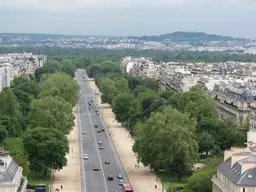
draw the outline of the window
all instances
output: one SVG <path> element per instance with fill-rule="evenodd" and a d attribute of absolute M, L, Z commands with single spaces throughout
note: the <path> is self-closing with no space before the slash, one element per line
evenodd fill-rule
<path fill-rule="evenodd" d="M 0 160 L 0 166 L 4 166 L 4 164 L 3 160 Z"/>

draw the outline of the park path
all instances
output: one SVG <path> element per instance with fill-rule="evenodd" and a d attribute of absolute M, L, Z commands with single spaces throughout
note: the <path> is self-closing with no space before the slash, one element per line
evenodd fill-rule
<path fill-rule="evenodd" d="M 135 168 L 135 164 L 137 164 L 136 156 L 132 150 L 133 140 L 130 136 L 126 129 L 121 126 L 116 120 L 115 122 L 115 116 L 110 105 L 106 104 L 102 104 L 98 88 L 95 83 L 93 79 L 90 79 L 89 84 L 94 92 L 94 96 L 97 103 L 101 111 L 103 119 L 107 127 L 119 155 L 121 159 L 122 163 L 133 186 L 136 192 L 153 192 L 162 191 L 162 185 L 158 179 L 157 181 L 155 174 L 147 167 L 145 167 L 141 164 L 139 164 L 139 168 Z M 155 185 L 157 185 L 157 189 L 155 189 Z"/>
<path fill-rule="evenodd" d="M 62 169 L 58 171 L 55 171 L 54 176 L 53 188 L 52 192 L 56 191 L 54 190 L 59 188 L 60 192 L 81 192 L 80 171 L 80 162 L 79 149 L 78 128 L 78 120 L 77 115 L 75 111 L 73 111 L 73 113 L 75 117 L 74 123 L 74 127 L 73 129 L 67 137 L 68 137 L 69 144 L 70 150 L 69 154 L 67 154 L 67 166 Z M 63 187 L 63 189 L 61 189 L 61 184 Z"/>

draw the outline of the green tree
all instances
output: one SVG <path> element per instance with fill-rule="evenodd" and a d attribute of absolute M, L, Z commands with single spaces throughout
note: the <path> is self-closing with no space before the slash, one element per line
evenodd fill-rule
<path fill-rule="evenodd" d="M 72 130 L 73 126 L 74 117 L 72 113 L 72 105 L 60 97 L 56 96 L 55 97 L 51 96 L 47 96 L 49 97 L 45 97 L 42 99 L 33 101 L 30 106 L 31 110 L 28 115 L 28 116 L 30 127 L 37 127 L 37 126 L 49 128 L 55 128 L 59 130 L 65 134 L 67 134 Z"/>
<path fill-rule="evenodd" d="M 188 180 L 188 182 L 185 186 L 183 190 L 185 192 L 211 192 L 212 190 L 212 182 L 211 180 L 214 173 L 215 175 L 216 169 L 214 168 L 202 168 L 204 169 L 195 172 Z"/>
<path fill-rule="evenodd" d="M 168 107 L 166 107 L 162 112 L 152 113 L 149 119 L 143 123 L 139 123 L 135 128 L 135 142 L 133 146 L 133 150 L 137 155 L 138 161 L 142 162 L 146 166 L 150 166 L 151 169 L 157 170 L 162 169 L 168 172 L 176 173 L 178 179 L 182 179 L 183 175 L 190 173 L 194 166 L 197 160 L 198 156 L 198 147 L 197 142 L 195 138 L 195 128 L 196 124 L 194 120 L 189 118 L 187 114 L 183 114 L 175 109 Z"/>
<path fill-rule="evenodd" d="M 45 177 L 49 168 L 58 170 L 63 168 L 67 163 L 66 155 L 69 151 L 68 141 L 66 136 L 63 133 L 56 129 L 44 128 L 36 127 L 32 129 L 28 129 L 24 135 L 23 141 L 25 150 L 28 155 L 28 157 L 30 164 L 30 168 L 34 171 L 43 173 Z"/>
<path fill-rule="evenodd" d="M 125 76 L 125 77 L 128 81 L 129 88 L 132 92 L 138 85 L 142 85 L 143 83 L 143 79 L 141 77 L 137 77 L 136 75 L 136 77 L 128 75 Z"/>
<path fill-rule="evenodd" d="M 164 99 L 167 100 L 175 93 L 174 91 L 170 91 L 164 90 L 166 91 L 159 91 L 159 96 Z"/>
<path fill-rule="evenodd" d="M 51 74 L 61 71 L 61 67 L 59 62 L 55 60 L 48 60 L 44 65 L 44 66 L 35 70 L 35 80 L 36 78 L 37 82 L 39 82 L 41 78 L 44 74 Z"/>
<path fill-rule="evenodd" d="M 71 59 L 65 59 L 61 62 L 60 67 L 61 65 L 61 71 L 68 74 L 72 77 L 74 77 L 75 72 L 76 68 Z"/>
<path fill-rule="evenodd" d="M 129 93 L 130 91 L 128 85 L 128 79 L 127 81 L 124 77 L 120 76 L 113 79 L 113 80 L 115 83 L 116 87 L 120 93 Z"/>
<path fill-rule="evenodd" d="M 128 112 L 128 118 L 126 124 L 129 129 L 131 133 L 132 135 L 133 133 L 133 128 L 138 121 L 141 117 L 142 110 L 140 102 L 136 99 L 134 99 L 130 104 Z"/>
<path fill-rule="evenodd" d="M 47 96 L 59 96 L 66 100 L 68 102 L 72 104 L 74 107 L 78 100 L 78 95 L 79 87 L 76 81 L 74 80 L 68 75 L 64 73 L 56 73 L 51 75 L 46 79 L 46 80 L 41 83 L 40 88 L 40 98 L 43 98 Z"/>
<path fill-rule="evenodd" d="M 124 123 L 128 120 L 129 116 L 129 113 L 130 105 L 133 101 L 135 99 L 132 95 L 128 94 L 119 94 L 113 99 L 112 103 L 112 107 L 113 111 L 115 114 L 116 118 L 119 122 Z"/>
<path fill-rule="evenodd" d="M 113 104 L 112 103 L 112 101 L 119 93 L 118 89 L 117 89 L 115 84 L 113 80 L 107 77 L 104 77 L 99 80 L 99 87 L 102 94 L 101 97 L 103 103 Z"/>
<path fill-rule="evenodd" d="M 209 151 L 213 149 L 214 148 L 215 140 L 213 136 L 207 132 L 201 132 L 200 134 L 199 132 L 198 138 L 199 152 L 201 153 L 206 152 L 206 156 L 208 156 Z"/>
<path fill-rule="evenodd" d="M 228 119 L 223 121 L 222 121 L 219 126 L 220 126 L 219 128 L 217 140 L 218 144 L 222 150 L 228 149 L 232 146 L 243 146 L 246 141 L 246 132 L 242 131 L 239 131 L 237 126 L 233 120 Z"/>
<path fill-rule="evenodd" d="M 166 99 L 162 98 L 156 98 L 156 100 L 155 98 L 150 106 L 150 113 L 160 111 L 164 109 L 167 105 L 167 103 Z"/>
<path fill-rule="evenodd" d="M 145 78 L 143 81 L 144 86 L 152 90 L 153 90 L 157 91 L 158 89 L 158 84 L 157 80 L 156 80 L 152 78 Z"/>
<path fill-rule="evenodd" d="M 18 118 L 18 117 L 13 116 L 15 117 L 13 117 L 8 115 L 2 115 L 4 116 L 0 116 L 0 125 L 4 126 L 7 131 L 9 136 L 20 136 L 22 134 L 22 130 L 21 123 Z"/>
<path fill-rule="evenodd" d="M 3 89 L 0 93 L 0 115 L 5 115 L 14 117 L 18 117 L 20 115 L 19 110 L 19 105 L 16 97 L 12 89 L 8 88 L 7 89 Z"/>
<path fill-rule="evenodd" d="M 1 125 L 0 126 L 0 142 L 1 144 L 3 140 L 7 137 L 8 137 L 8 131 L 7 131 L 5 126 Z"/>

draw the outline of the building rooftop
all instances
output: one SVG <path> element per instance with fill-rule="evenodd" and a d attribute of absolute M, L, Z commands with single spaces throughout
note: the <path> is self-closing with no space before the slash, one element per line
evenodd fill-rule
<path fill-rule="evenodd" d="M 217 168 L 220 172 L 226 176 L 231 180 L 238 185 L 245 186 L 255 186 L 256 184 L 255 179 L 256 181 L 256 166 L 252 168 L 249 168 L 243 172 L 242 173 L 242 169 L 243 163 L 248 163 L 252 162 L 252 163 L 256 162 L 256 155 L 249 155 L 249 156 L 238 161 L 232 166 L 232 157 L 229 158 L 218 166 Z"/>

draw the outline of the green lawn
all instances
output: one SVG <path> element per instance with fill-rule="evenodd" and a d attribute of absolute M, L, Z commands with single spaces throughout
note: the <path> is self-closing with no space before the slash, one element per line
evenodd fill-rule
<path fill-rule="evenodd" d="M 162 172 L 157 172 L 156 174 L 159 180 L 160 179 L 164 184 L 164 188 L 167 189 L 176 187 L 185 185 L 187 182 L 187 178 L 183 178 L 180 182 L 176 176 L 168 173 Z"/>
<path fill-rule="evenodd" d="M 16 137 L 10 137 L 4 140 L 4 145 L 7 149 L 8 150 L 12 153 L 10 154 L 18 154 L 23 153 L 24 150 L 23 145 L 22 138 Z"/>
<path fill-rule="evenodd" d="M 28 185 L 36 186 L 34 185 L 39 184 L 46 184 L 47 186 L 48 187 L 50 183 L 51 176 L 50 175 L 50 171 L 45 178 L 44 176 L 43 178 L 43 174 L 41 173 L 29 172 L 28 177 Z"/>

